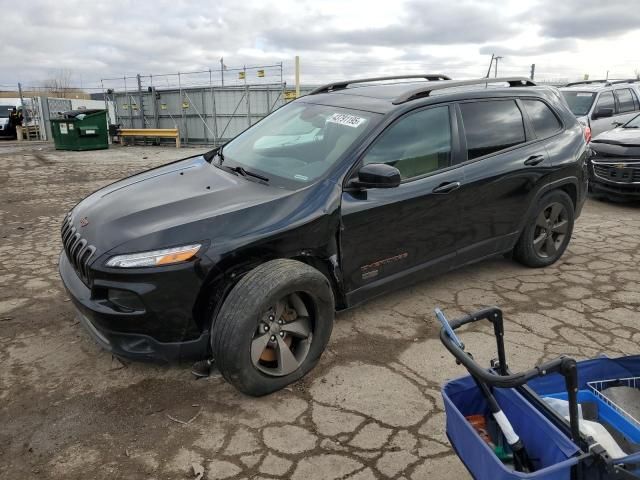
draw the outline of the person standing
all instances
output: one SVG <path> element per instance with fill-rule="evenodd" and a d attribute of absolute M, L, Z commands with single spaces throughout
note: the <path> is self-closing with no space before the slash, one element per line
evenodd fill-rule
<path fill-rule="evenodd" d="M 23 132 L 22 127 L 23 121 L 23 117 L 22 108 L 18 109 L 18 110 L 14 107 L 12 111 L 13 119 L 13 124 L 15 129 L 16 135 L 18 141 L 23 141 Z"/>

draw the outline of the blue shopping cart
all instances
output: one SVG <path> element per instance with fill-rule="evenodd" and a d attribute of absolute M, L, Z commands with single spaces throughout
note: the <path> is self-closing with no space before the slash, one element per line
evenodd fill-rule
<path fill-rule="evenodd" d="M 435 310 L 441 324 L 440 339 L 459 364 L 463 365 L 470 375 L 447 382 L 442 389 L 446 416 L 446 432 L 454 450 L 474 478 L 484 480 L 531 479 L 560 480 L 609 480 L 640 479 L 640 420 L 608 396 L 608 387 L 621 385 L 633 388 L 640 386 L 640 355 L 613 359 L 604 357 L 579 362 L 565 356 L 543 363 L 526 372 L 512 373 L 507 366 L 504 343 L 503 315 L 499 308 L 491 307 L 449 322 L 441 311 Z M 493 323 L 498 357 L 485 369 L 475 361 L 455 332 L 462 326 L 484 320 Z M 623 455 L 612 456 L 604 446 L 584 431 L 587 423 L 581 416 L 583 410 L 588 410 L 592 420 L 605 427 L 625 448 Z M 487 418 L 485 429 L 474 426 L 470 418 Z M 566 413 L 551 406 L 553 400 L 565 401 Z"/>

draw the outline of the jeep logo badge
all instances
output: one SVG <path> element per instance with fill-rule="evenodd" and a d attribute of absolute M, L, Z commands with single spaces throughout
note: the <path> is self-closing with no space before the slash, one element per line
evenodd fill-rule
<path fill-rule="evenodd" d="M 88 225 L 89 223 L 89 221 L 87 217 L 82 217 L 84 218 L 81 218 L 79 223 L 81 227 L 84 227 Z"/>

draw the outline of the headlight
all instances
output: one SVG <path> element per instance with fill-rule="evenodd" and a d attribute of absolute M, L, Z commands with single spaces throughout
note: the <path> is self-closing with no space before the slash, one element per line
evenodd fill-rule
<path fill-rule="evenodd" d="M 123 268 L 148 267 L 173 264 L 187 261 L 194 257 L 201 247 L 201 244 L 193 244 L 184 246 L 158 250 L 131 254 L 120 255 L 112 257 L 106 262 L 106 266 L 110 267 Z"/>

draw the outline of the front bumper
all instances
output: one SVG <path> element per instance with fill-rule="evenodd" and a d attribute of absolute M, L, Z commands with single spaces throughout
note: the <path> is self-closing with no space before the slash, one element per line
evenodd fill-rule
<path fill-rule="evenodd" d="M 159 312 L 164 312 L 164 305 L 154 305 L 154 312 L 146 308 L 141 311 L 127 312 L 119 311 L 109 306 L 108 302 L 96 297 L 95 292 L 96 288 L 91 289 L 84 284 L 68 260 L 63 250 L 59 259 L 59 271 L 65 287 L 78 312 L 78 318 L 91 336 L 101 347 L 117 356 L 134 360 L 172 362 L 200 359 L 207 355 L 209 342 L 209 331 L 203 331 L 195 334 L 189 321 L 179 320 L 176 324 L 175 317 L 191 316 L 190 308 L 186 306 L 186 312 L 178 313 L 175 308 L 175 298 L 166 298 L 166 302 L 172 302 L 173 308 L 168 310 L 175 314 L 168 320 Z M 130 289 L 132 284 L 125 284 L 126 289 Z M 109 285 L 122 285 L 112 281 Z M 180 295 L 176 290 L 173 295 Z M 167 335 L 175 337 L 167 339 Z M 144 285 L 149 290 L 150 285 Z M 160 293 L 160 297 L 166 296 Z M 159 289 L 150 288 L 155 291 Z"/>
<path fill-rule="evenodd" d="M 618 161 L 592 161 L 590 165 L 590 184 L 592 193 L 602 194 L 620 197 L 640 198 L 640 161 L 627 162 L 621 159 Z"/>

